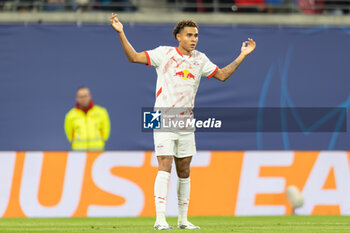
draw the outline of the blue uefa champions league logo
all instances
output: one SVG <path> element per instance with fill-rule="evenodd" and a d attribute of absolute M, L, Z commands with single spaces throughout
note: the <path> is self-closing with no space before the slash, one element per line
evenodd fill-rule
<path fill-rule="evenodd" d="M 161 113 L 158 109 L 156 112 L 144 112 L 143 115 L 143 128 L 146 129 L 160 129 L 161 127 Z"/>

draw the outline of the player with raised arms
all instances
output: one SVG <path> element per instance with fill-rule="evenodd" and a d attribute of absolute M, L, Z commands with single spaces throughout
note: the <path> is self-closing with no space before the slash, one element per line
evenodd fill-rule
<path fill-rule="evenodd" d="M 128 40 L 124 32 L 122 23 L 118 20 L 117 15 L 112 13 L 110 20 L 112 27 L 117 31 L 124 51 L 129 61 L 133 63 L 138 63 L 155 66 L 157 73 L 156 98 L 155 107 L 170 107 L 193 108 L 195 97 L 201 77 L 205 76 L 209 78 L 213 77 L 221 81 L 225 81 L 233 74 L 244 59 L 255 49 L 256 45 L 254 41 L 250 38 L 242 44 L 240 55 L 232 62 L 224 68 L 220 69 L 208 59 L 205 54 L 195 50 L 196 45 L 198 41 L 198 26 L 196 22 L 192 20 L 183 20 L 178 23 L 173 30 L 173 34 L 178 43 L 178 47 L 160 46 L 152 50 L 137 53 Z M 178 228 L 183 229 L 199 229 L 199 227 L 189 222 L 187 218 L 187 214 L 190 194 L 190 165 L 192 158 L 196 151 L 194 132 L 154 132 L 154 138 L 155 152 L 158 162 L 158 172 L 155 180 L 154 189 L 156 212 L 156 220 L 154 225 L 154 229 L 159 230 L 169 230 L 174 229 L 167 223 L 165 215 L 168 187 L 173 160 L 174 160 L 178 177 L 177 185 L 178 205 Z"/>

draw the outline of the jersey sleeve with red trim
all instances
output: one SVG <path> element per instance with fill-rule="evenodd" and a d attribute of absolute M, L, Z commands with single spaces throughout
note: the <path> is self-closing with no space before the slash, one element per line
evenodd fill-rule
<path fill-rule="evenodd" d="M 204 54 L 202 54 L 203 56 L 203 61 L 202 72 L 201 76 L 205 76 L 209 78 L 211 78 L 217 72 L 218 68 L 218 66 L 211 62 L 208 57 Z"/>
<path fill-rule="evenodd" d="M 151 65 L 155 67 L 156 67 L 160 66 L 162 61 L 164 60 L 164 56 L 165 52 L 164 53 L 165 47 L 166 46 L 160 46 L 156 48 L 151 50 L 145 51 L 146 57 L 147 55 L 148 64 L 147 64 L 148 66 Z"/>

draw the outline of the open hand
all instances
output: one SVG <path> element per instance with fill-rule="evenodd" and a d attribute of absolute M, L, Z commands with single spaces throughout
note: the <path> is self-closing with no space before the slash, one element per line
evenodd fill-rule
<path fill-rule="evenodd" d="M 248 41 L 243 42 L 241 49 L 241 53 L 245 55 L 246 56 L 248 55 L 255 49 L 256 45 L 255 41 L 253 39 L 249 38 L 248 37 Z"/>
<path fill-rule="evenodd" d="M 117 14 L 112 13 L 110 19 L 111 26 L 119 33 L 123 31 L 123 26 L 122 24 L 117 17 Z"/>

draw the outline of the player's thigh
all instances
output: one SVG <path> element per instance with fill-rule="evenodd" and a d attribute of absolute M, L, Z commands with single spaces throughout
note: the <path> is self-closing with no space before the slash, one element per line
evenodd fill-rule
<path fill-rule="evenodd" d="M 154 144 L 155 152 L 156 156 L 174 156 L 176 152 L 176 147 L 175 149 L 177 137 L 173 133 L 165 132 L 154 132 L 153 134 L 154 140 Z"/>
<path fill-rule="evenodd" d="M 178 141 L 177 144 L 175 157 L 180 158 L 190 157 L 196 154 L 196 146 L 194 133 L 190 133 L 188 134 L 183 134 L 178 137 Z"/>
<path fill-rule="evenodd" d="M 156 132 L 154 133 L 154 137 L 155 155 L 157 156 L 158 164 L 158 169 L 162 171 L 166 171 L 170 172 L 171 170 L 173 158 L 176 152 L 176 137 L 173 135 L 169 133 L 165 132 Z"/>

